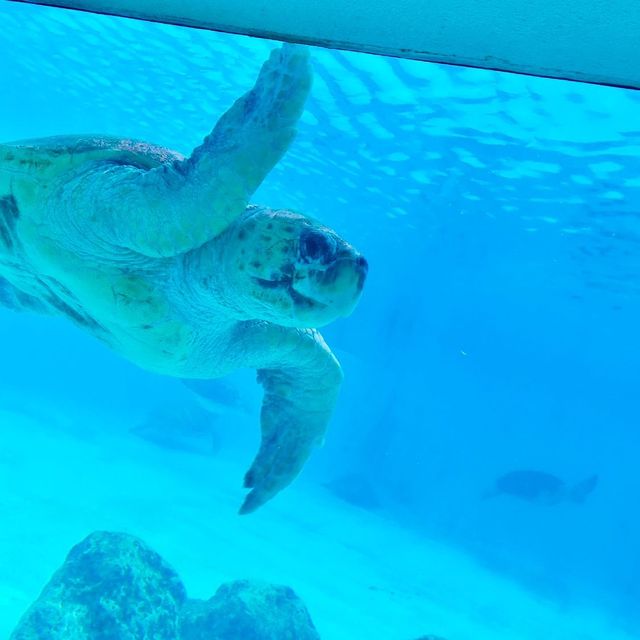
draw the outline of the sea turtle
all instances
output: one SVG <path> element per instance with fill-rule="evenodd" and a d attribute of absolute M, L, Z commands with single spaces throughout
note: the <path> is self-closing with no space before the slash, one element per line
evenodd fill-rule
<path fill-rule="evenodd" d="M 322 441 L 342 380 L 341 367 L 316 328 L 350 313 L 359 299 L 367 271 L 366 259 L 332 230 L 299 213 L 247 204 L 251 195 L 289 147 L 311 85 L 312 76 L 306 47 L 286 45 L 273 51 L 264 64 L 253 88 L 236 101 L 189 157 L 148 143 L 103 136 L 66 136 L 0 145 L 0 301 L 6 306 L 66 316 L 129 359 L 149 370 L 183 378 L 217 378 L 243 366 L 257 369 L 264 396 L 261 417 L 262 441 L 256 458 L 244 479 L 249 492 L 240 511 L 247 514 L 262 505 L 296 477 L 314 445 Z"/>

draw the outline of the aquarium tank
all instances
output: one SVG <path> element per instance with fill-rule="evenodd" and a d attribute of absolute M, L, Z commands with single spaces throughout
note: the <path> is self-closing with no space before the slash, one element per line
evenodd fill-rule
<path fill-rule="evenodd" d="M 640 354 L 640 93 L 634 90 L 335 50 L 34 5 L 1 2 L 0 18 L 0 637 L 15 640 L 542 640 L 631 640 L 640 638 L 640 489 L 637 385 Z"/>

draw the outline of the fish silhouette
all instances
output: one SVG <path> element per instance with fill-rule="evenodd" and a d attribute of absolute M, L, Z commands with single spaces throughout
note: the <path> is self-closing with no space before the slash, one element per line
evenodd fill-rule
<path fill-rule="evenodd" d="M 133 434 L 163 448 L 176 450 L 205 455 L 214 455 L 218 452 L 220 445 L 217 427 L 216 416 L 195 402 L 160 401 L 158 405 L 152 408 L 144 419 L 128 431 Z"/>
<path fill-rule="evenodd" d="M 217 414 L 237 413 L 241 414 L 249 411 L 242 399 L 238 390 L 231 384 L 224 380 L 217 380 L 181 379 L 182 384 L 190 390 L 199 400 L 202 405 L 212 413 Z"/>
<path fill-rule="evenodd" d="M 598 475 L 595 474 L 574 485 L 569 485 L 560 478 L 552 474 L 535 470 L 514 470 L 497 478 L 492 488 L 485 492 L 483 497 L 489 498 L 501 495 L 512 496 L 528 502 L 549 505 L 553 505 L 563 502 L 582 503 L 598 484 Z"/>

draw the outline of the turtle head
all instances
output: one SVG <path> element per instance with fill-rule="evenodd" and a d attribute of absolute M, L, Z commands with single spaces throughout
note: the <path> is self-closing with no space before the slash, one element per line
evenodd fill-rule
<path fill-rule="evenodd" d="M 272 210 L 251 205 L 240 218 L 220 237 L 220 254 L 226 297 L 246 319 L 266 320 L 280 325 L 303 328 L 318 327 L 350 314 L 358 302 L 367 273 L 367 263 L 364 257 L 332 230 L 300 214 L 285 210 Z"/>

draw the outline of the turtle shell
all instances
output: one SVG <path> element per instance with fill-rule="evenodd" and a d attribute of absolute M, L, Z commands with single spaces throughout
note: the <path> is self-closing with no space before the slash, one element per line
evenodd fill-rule
<path fill-rule="evenodd" d="M 40 189 L 64 172 L 95 161 L 105 161 L 136 166 L 142 169 L 151 169 L 170 162 L 183 159 L 181 155 L 165 148 L 142 141 L 97 135 L 79 135 L 75 136 L 60 136 L 24 141 L 0 144 L 0 197 L 15 194 L 19 203 L 34 197 Z"/>
<path fill-rule="evenodd" d="M 59 176 L 82 165 L 94 162 L 109 162 L 136 166 L 142 169 L 151 169 L 183 158 L 178 154 L 162 147 L 139 141 L 113 137 L 84 135 L 80 136 L 61 136 L 0 144 L 0 305 L 5 306 L 43 311 L 53 308 L 75 318 L 80 316 L 80 311 L 74 311 L 59 293 L 54 294 L 52 289 L 43 277 L 31 268 L 24 256 L 17 226 L 18 219 L 23 215 L 30 216 L 38 211 L 37 204 L 44 191 Z"/>

